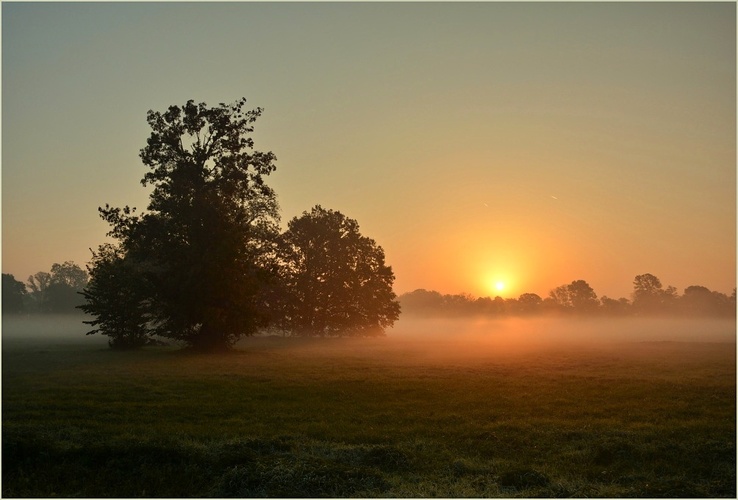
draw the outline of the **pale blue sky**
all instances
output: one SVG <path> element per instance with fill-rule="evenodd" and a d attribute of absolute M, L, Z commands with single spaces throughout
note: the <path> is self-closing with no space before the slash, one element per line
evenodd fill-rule
<path fill-rule="evenodd" d="M 214 104 L 244 97 L 266 111 L 256 124 L 256 148 L 275 151 L 278 170 L 269 180 L 279 196 L 284 222 L 319 203 L 357 219 L 363 232 L 383 246 L 397 277 L 397 293 L 423 288 L 486 295 L 489 280 L 508 280 L 510 296 L 530 291 L 545 296 L 554 286 L 585 278 L 600 296 L 628 296 L 634 275 L 649 272 L 680 289 L 697 283 L 729 294 L 735 284 L 736 32 L 735 3 L 115 3 L 2 3 L 2 148 L 3 270 L 22 280 L 65 259 L 85 263 L 108 229 L 96 213 L 100 204 L 146 206 L 148 191 L 138 184 L 145 170 L 137 156 L 147 137 L 145 111 L 193 100 Z"/>

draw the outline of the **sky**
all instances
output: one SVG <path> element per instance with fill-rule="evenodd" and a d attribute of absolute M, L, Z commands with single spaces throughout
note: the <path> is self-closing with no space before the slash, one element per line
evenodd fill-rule
<path fill-rule="evenodd" d="M 246 97 L 250 106 L 264 108 L 254 134 L 256 149 L 274 151 L 278 170 L 266 180 L 277 191 L 283 224 L 318 204 L 357 220 L 362 233 L 381 245 L 396 276 L 394 291 L 399 294 L 422 288 L 448 293 L 516 297 L 525 292 L 546 296 L 552 288 L 584 278 L 599 296 L 630 297 L 634 276 L 650 272 L 682 293 L 686 286 L 701 285 L 730 295 L 736 282 L 736 3 L 266 3 L 2 3 L 2 270 L 22 281 L 57 262 L 87 263 L 109 229 L 96 212 L 101 205 L 146 207 L 150 190 L 139 183 L 146 171 L 137 155 L 148 137 L 146 112 L 193 100 L 213 105 Z"/>

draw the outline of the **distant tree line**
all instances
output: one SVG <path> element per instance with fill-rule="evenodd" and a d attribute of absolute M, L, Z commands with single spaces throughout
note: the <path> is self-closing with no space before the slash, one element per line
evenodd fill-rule
<path fill-rule="evenodd" d="M 734 317 L 736 313 L 736 288 L 730 296 L 698 285 L 688 286 L 680 296 L 674 286 L 663 287 L 660 280 L 652 274 L 643 274 L 634 277 L 632 297 L 615 299 L 604 296 L 598 298 L 591 286 L 582 279 L 555 288 L 544 298 L 534 293 L 524 293 L 517 298 L 487 297 L 476 298 L 467 294 L 444 295 L 438 292 L 421 289 L 400 295 L 399 300 L 405 314 L 416 314 L 447 316 L 490 315 L 494 316 L 511 315 L 522 316 L 552 314 L 567 315 L 606 315 L 610 316 L 681 315 Z"/>
<path fill-rule="evenodd" d="M 50 272 L 38 272 L 28 278 L 26 283 L 19 281 L 11 274 L 2 273 L 2 314 L 59 314 L 80 313 L 78 307 L 85 302 L 81 294 L 88 281 L 88 272 L 73 262 L 67 261 L 61 264 L 56 263 L 51 266 Z"/>

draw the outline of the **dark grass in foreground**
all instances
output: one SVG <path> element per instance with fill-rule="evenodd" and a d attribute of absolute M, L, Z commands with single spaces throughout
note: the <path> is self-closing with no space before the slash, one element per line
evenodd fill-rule
<path fill-rule="evenodd" d="M 598 496 L 603 497 L 736 497 L 735 344 L 666 342 L 524 347 L 468 341 L 461 342 L 384 339 L 308 339 L 252 338 L 239 345 L 239 351 L 224 356 L 194 355 L 163 347 L 132 353 L 111 352 L 98 343 L 3 342 L 3 425 L 2 496 L 171 497 L 206 496 L 229 497 L 372 497 Z"/>

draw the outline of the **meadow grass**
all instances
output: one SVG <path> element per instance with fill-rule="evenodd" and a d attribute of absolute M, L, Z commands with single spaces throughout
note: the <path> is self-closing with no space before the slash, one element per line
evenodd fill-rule
<path fill-rule="evenodd" d="M 257 337 L 244 340 L 235 352 L 224 355 L 198 355 L 170 347 L 147 348 L 139 352 L 115 352 L 83 338 L 78 342 L 56 343 L 41 339 L 3 342 L 3 496 L 168 497 L 265 497 L 736 497 L 736 363 L 734 343 L 640 342 L 515 347 L 449 340 L 395 339 L 305 339 Z"/>

